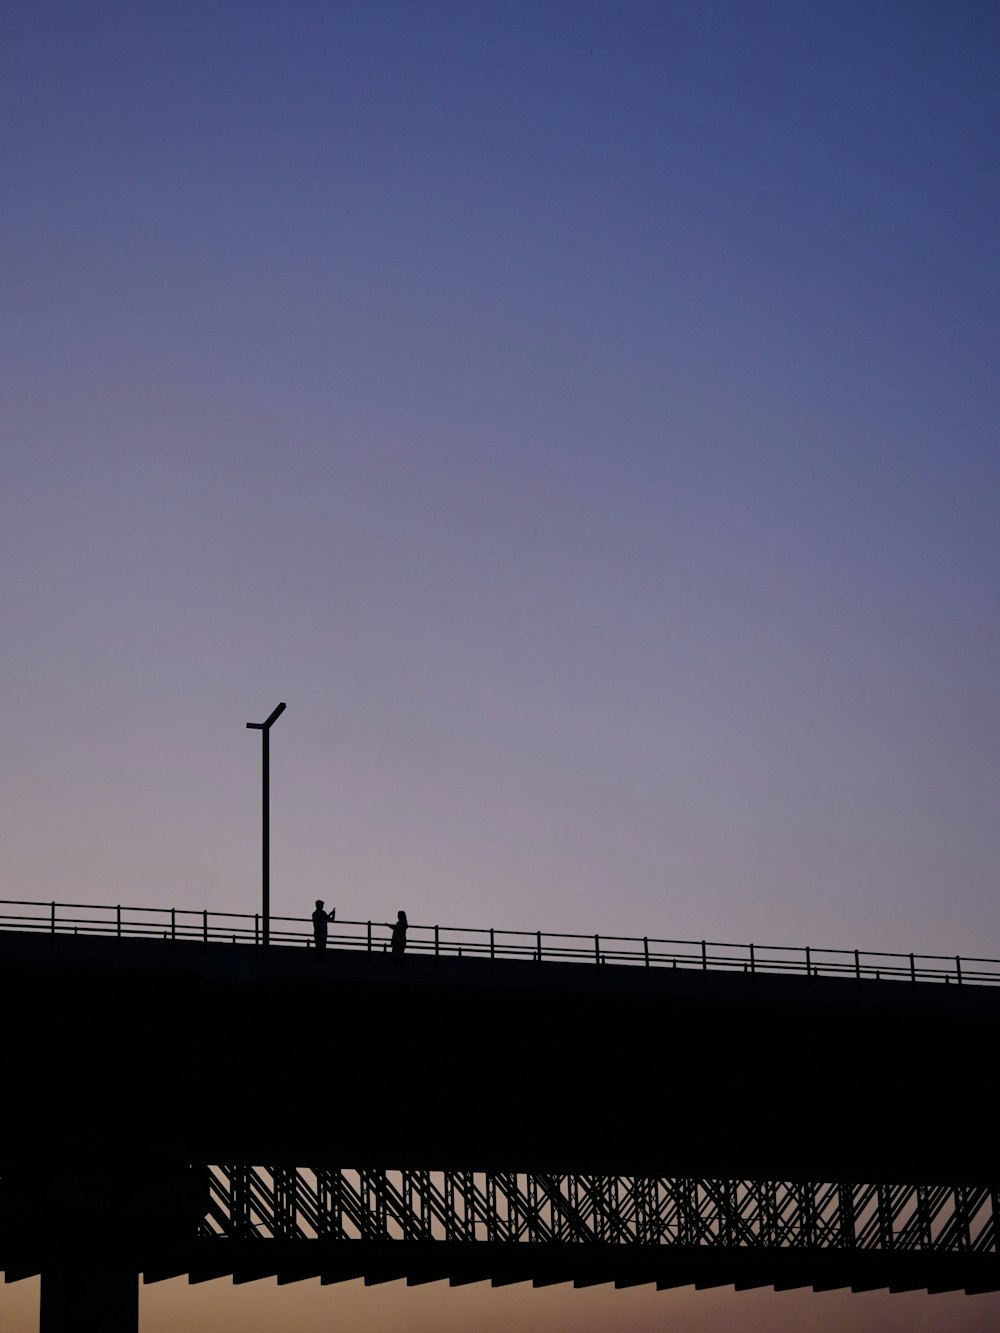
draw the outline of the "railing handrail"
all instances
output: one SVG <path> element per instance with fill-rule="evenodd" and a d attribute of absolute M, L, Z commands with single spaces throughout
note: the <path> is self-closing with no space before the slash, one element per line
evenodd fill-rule
<path fill-rule="evenodd" d="M 732 942 L 475 927 L 446 927 L 413 923 L 408 925 L 408 952 L 573 962 L 724 971 L 802 973 L 810 977 L 824 976 L 976 984 L 1000 984 L 1000 960 L 984 957 Z M 0 900 L 0 930 L 43 930 L 49 933 L 110 934 L 260 944 L 260 915 L 195 908 L 173 908 L 64 902 L 57 900 Z M 391 931 L 393 922 L 339 919 L 329 924 L 329 946 L 381 952 L 388 948 L 389 938 L 373 934 L 373 929 Z M 310 947 L 314 944 L 311 917 L 271 915 L 271 939 L 275 944 Z M 11 908 L 38 909 L 37 916 L 11 912 Z"/>

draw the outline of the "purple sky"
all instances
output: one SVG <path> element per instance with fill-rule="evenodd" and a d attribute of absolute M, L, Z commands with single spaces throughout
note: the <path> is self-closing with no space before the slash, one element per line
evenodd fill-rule
<path fill-rule="evenodd" d="M 3 547 L 4 897 L 255 911 L 259 896 L 259 739 L 244 726 L 288 700 L 272 739 L 272 900 L 276 913 L 305 914 L 320 895 L 347 917 L 455 924 L 998 956 L 1000 545 L 997 421 L 997 8 L 988 2 L 693 0 L 264 3 L 7 0 L 0 29 Z M 608 1307 L 558 1292 L 503 1294 L 536 1333 L 609 1327 L 617 1300 L 634 1328 L 773 1327 L 785 1318 L 821 1330 L 913 1328 L 985 1329 L 1000 1301 L 934 1298 L 611 1293 Z M 306 1330 L 333 1316 L 335 1294 L 258 1287 L 230 1294 L 234 1327 L 257 1333 L 246 1292 Z M 443 1295 L 427 1325 L 448 1329 L 507 1321 L 500 1294 Z M 185 1327 L 222 1329 L 218 1296 L 189 1293 Z M 414 1330 L 433 1295 L 403 1292 L 398 1324 Z M 384 1295 L 360 1292 L 354 1329 L 374 1328 Z"/>

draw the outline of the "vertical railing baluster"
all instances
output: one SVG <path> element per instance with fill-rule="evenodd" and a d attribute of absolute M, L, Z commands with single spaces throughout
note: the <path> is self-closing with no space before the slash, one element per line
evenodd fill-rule
<path fill-rule="evenodd" d="M 490 955 L 492 961 L 495 957 L 495 937 L 494 928 L 491 927 L 489 931 L 490 943 Z"/>
<path fill-rule="evenodd" d="M 51 928 L 50 933 L 55 934 L 56 932 L 56 904 L 54 899 L 51 904 L 51 913 L 50 922 Z"/>
<path fill-rule="evenodd" d="M 644 964 L 647 969 L 650 965 L 649 944 L 648 937 L 643 937 L 644 955 Z"/>
<path fill-rule="evenodd" d="M 367 923 L 367 950 L 370 954 L 372 950 L 372 923 L 369 919 Z"/>
<path fill-rule="evenodd" d="M 537 948 L 536 953 L 536 960 L 540 962 L 542 961 L 542 936 L 540 931 L 536 931 L 536 944 Z"/>
<path fill-rule="evenodd" d="M 707 970 L 708 963 L 707 960 L 707 948 L 706 941 L 702 939 L 701 944 L 702 968 L 703 971 Z"/>
<path fill-rule="evenodd" d="M 960 956 L 956 956 L 956 978 L 958 986 L 962 984 L 961 960 Z"/>
<path fill-rule="evenodd" d="M 594 939 L 595 961 L 599 965 L 601 960 L 600 954 L 599 935 L 595 934 Z"/>
<path fill-rule="evenodd" d="M 806 970 L 807 976 L 811 976 L 811 956 L 810 947 L 806 945 L 805 950 Z"/>
<path fill-rule="evenodd" d="M 434 930 L 434 952 L 435 956 L 439 956 L 439 926 L 435 923 Z"/>
<path fill-rule="evenodd" d="M 121 938 L 122 931 L 121 910 L 121 906 L 119 903 L 116 907 L 116 934 L 118 938 Z"/>
<path fill-rule="evenodd" d="M 855 971 L 856 979 L 860 980 L 861 976 L 860 961 L 859 949 L 854 948 Z"/>
<path fill-rule="evenodd" d="M 909 955 L 910 975 L 911 982 L 915 983 L 916 979 L 914 954 L 911 951 Z"/>
<path fill-rule="evenodd" d="M 750 961 L 750 969 L 751 973 L 755 973 L 755 947 L 753 943 L 750 943 L 749 947 Z"/>
<path fill-rule="evenodd" d="M 207 909 L 203 909 L 203 942 L 207 944 L 209 935 L 208 930 L 208 913 Z"/>

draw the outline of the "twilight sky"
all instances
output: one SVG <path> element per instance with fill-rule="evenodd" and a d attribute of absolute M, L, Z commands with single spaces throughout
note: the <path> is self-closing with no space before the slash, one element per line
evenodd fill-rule
<path fill-rule="evenodd" d="M 0 418 L 2 462 L 3 897 L 255 911 L 259 896 L 259 737 L 244 726 L 288 701 L 272 736 L 272 899 L 275 912 L 303 916 L 321 895 L 344 917 L 466 925 L 1000 956 L 1000 706 L 1000 451 L 997 446 L 998 11 L 984 0 L 573 0 L 208 0 L 7 0 L 0 23 Z M 379 1328 L 521 1327 L 539 1333 L 629 1327 L 875 1329 L 986 1329 L 1000 1314 L 996 1298 L 609 1293 L 397 1293 L 217 1284 L 181 1292 L 187 1329 Z"/>

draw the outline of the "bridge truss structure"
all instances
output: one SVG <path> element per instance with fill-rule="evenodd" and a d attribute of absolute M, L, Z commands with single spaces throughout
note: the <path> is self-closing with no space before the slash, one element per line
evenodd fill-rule
<path fill-rule="evenodd" d="M 1000 1188 L 974 1185 L 697 1179 L 416 1170 L 369 1170 L 231 1165 L 208 1168 L 209 1205 L 197 1247 L 198 1259 L 145 1274 L 147 1281 L 187 1272 L 193 1281 L 231 1274 L 237 1281 L 275 1275 L 281 1283 L 315 1275 L 328 1283 L 361 1276 L 369 1283 L 403 1278 L 412 1284 L 445 1279 L 457 1286 L 470 1281 L 595 1284 L 677 1286 L 795 1287 L 985 1292 L 1000 1289 Z"/>

